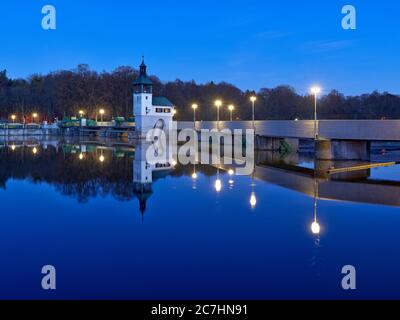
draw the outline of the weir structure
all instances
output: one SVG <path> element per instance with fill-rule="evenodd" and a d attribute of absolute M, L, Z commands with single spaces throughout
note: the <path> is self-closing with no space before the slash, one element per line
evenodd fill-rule
<path fill-rule="evenodd" d="M 315 157 L 318 160 L 347 160 L 370 161 L 370 146 L 373 141 L 385 142 L 396 141 L 400 141 L 400 120 L 322 120 L 318 121 L 318 138 L 315 139 L 315 123 L 313 120 L 295 121 L 288 121 L 268 120 L 266 121 L 255 121 L 254 125 L 255 135 L 255 149 L 265 151 L 277 151 L 283 147 L 291 149 L 294 152 L 298 151 L 301 141 L 308 140 L 315 140 Z M 197 122 L 193 126 L 193 122 L 178 122 L 178 130 L 195 127 L 199 132 L 203 129 L 209 130 L 218 128 L 219 130 L 228 129 L 232 131 L 236 129 L 253 129 L 253 125 L 252 121 L 217 122 L 207 121 Z"/>

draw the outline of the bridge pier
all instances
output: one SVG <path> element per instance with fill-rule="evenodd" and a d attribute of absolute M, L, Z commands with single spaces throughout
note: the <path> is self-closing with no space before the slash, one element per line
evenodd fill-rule
<path fill-rule="evenodd" d="M 346 140 L 317 140 L 315 143 L 315 156 L 317 160 L 349 160 L 370 161 L 370 141 Z"/>

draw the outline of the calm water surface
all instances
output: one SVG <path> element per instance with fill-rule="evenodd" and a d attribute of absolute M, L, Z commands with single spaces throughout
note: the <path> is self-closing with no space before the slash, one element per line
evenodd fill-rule
<path fill-rule="evenodd" d="M 140 189 L 135 182 L 144 173 L 131 146 L 107 147 L 86 143 L 71 144 L 57 141 L 47 146 L 25 143 L 0 147 L 0 298 L 5 299 L 187 299 L 214 298 L 229 299 L 386 298 L 400 298 L 400 198 L 399 167 L 374 169 L 364 175 L 336 180 L 316 179 L 307 171 L 294 171 L 289 168 L 297 163 L 308 164 L 309 160 L 296 157 L 275 161 L 271 155 L 260 155 L 254 178 L 246 176 L 231 176 L 224 170 L 209 166 L 177 166 L 153 171 L 151 188 Z M 41 267 L 50 264 L 57 269 L 57 290 L 48 292 L 41 289 Z M 357 268 L 357 290 L 348 292 L 341 289 L 342 267 L 351 264 Z M 312 234 L 310 226 L 314 219 L 314 185 L 318 187 L 317 220 L 321 227 L 320 236 Z M 222 182 L 222 190 L 216 193 L 215 182 L 218 176 Z M 249 201 L 253 191 L 257 199 L 256 207 L 252 208 Z M 197 179 L 191 177 L 196 170 Z"/>

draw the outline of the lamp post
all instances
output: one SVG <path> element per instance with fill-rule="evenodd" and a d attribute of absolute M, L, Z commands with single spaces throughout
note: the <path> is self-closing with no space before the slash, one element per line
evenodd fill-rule
<path fill-rule="evenodd" d="M 79 114 L 81 118 L 83 117 L 85 113 L 84 112 L 83 110 L 79 110 Z"/>
<path fill-rule="evenodd" d="M 100 109 L 99 112 L 101 116 L 101 122 L 103 122 L 103 115 L 105 114 L 105 110 L 104 109 Z"/>
<path fill-rule="evenodd" d="M 33 113 L 32 115 L 33 121 L 34 124 L 36 121 L 36 117 L 37 119 L 38 115 L 37 113 Z"/>
<path fill-rule="evenodd" d="M 255 103 L 257 99 L 257 97 L 256 96 L 252 96 L 251 95 L 250 100 L 252 103 L 252 122 L 253 130 L 255 130 Z"/>
<path fill-rule="evenodd" d="M 230 114 L 230 120 L 232 123 L 233 119 L 233 112 L 235 108 L 234 105 L 229 105 L 228 110 L 229 108 Z"/>
<path fill-rule="evenodd" d="M 196 129 L 196 110 L 198 109 L 198 105 L 196 104 L 192 104 L 193 113 L 194 125 L 194 129 Z"/>
<path fill-rule="evenodd" d="M 317 97 L 320 92 L 321 92 L 321 88 L 317 86 L 315 86 L 311 88 L 311 92 L 314 96 L 314 136 L 316 141 L 318 138 L 319 132 L 318 134 L 319 128 L 318 127 L 317 108 Z"/>
<path fill-rule="evenodd" d="M 215 105 L 217 108 L 217 127 L 219 130 L 219 110 L 222 105 L 222 101 L 221 100 L 217 100 L 215 101 Z"/>
<path fill-rule="evenodd" d="M 15 123 L 16 117 L 17 116 L 13 114 L 12 116 L 11 114 L 11 118 L 13 122 L 14 123 Z"/>

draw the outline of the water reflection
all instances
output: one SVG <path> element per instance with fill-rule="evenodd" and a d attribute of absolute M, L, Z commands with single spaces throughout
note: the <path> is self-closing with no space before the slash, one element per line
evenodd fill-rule
<path fill-rule="evenodd" d="M 317 217 L 318 199 L 318 181 L 315 177 L 314 182 L 314 220 L 312 224 L 311 225 L 311 230 L 314 235 L 318 235 L 319 236 L 321 231 L 321 227 L 318 221 Z"/>
<path fill-rule="evenodd" d="M 185 166 L 177 165 L 173 155 L 164 163 L 149 165 L 146 160 L 147 143 L 140 143 L 135 145 L 106 143 L 97 141 L 55 141 L 40 143 L 36 141 L 12 142 L 4 143 L 0 151 L 1 173 L 0 180 L 3 187 L 9 179 L 30 179 L 35 182 L 43 181 L 53 185 L 63 194 L 76 197 L 80 202 L 87 202 L 90 197 L 111 195 L 120 200 L 128 200 L 139 198 L 141 211 L 145 211 L 147 195 L 151 193 L 153 181 L 169 175 L 186 175 L 192 177 L 194 190 L 200 173 L 215 176 L 213 187 L 218 194 L 223 191 L 222 171 L 227 174 L 229 190 L 232 190 L 235 180 L 235 168 L 231 165 L 225 168 L 223 165 L 215 167 L 196 164 Z M 300 165 L 306 161 L 300 154 L 285 156 L 270 152 L 258 152 L 256 167 L 251 179 L 249 203 L 251 208 L 255 208 L 258 200 L 255 189 L 257 179 L 281 186 L 288 189 L 301 192 L 314 198 L 314 220 L 311 226 L 312 234 L 319 234 L 322 230 L 317 218 L 317 206 L 319 198 L 343 201 L 360 202 L 400 206 L 400 182 L 370 179 L 370 170 L 327 176 L 320 173 L 332 166 L 332 162 L 320 161 L 315 163 L 315 170 Z"/>
<path fill-rule="evenodd" d="M 397 230 L 399 226 L 400 182 L 383 180 L 381 176 L 368 174 L 327 176 L 317 172 L 327 164 L 302 166 L 308 159 L 300 154 L 284 156 L 272 153 L 257 153 L 256 167 L 252 176 L 236 176 L 234 164 L 217 166 L 194 164 L 173 166 L 173 158 L 153 164 L 146 162 L 146 144 L 131 145 L 120 141 L 36 141 L 38 140 L 5 142 L 0 150 L 0 181 L 3 210 L 0 226 L 2 255 L 15 257 L 17 253 L 34 252 L 35 258 L 28 264 L 18 259 L 4 259 L 1 269 L 3 276 L 0 294 L 6 295 L 14 288 L 26 288 L 15 285 L 17 276 L 7 283 L 7 277 L 20 267 L 26 275 L 40 264 L 56 261 L 65 272 L 70 272 L 68 280 L 74 284 L 69 292 L 77 292 L 75 298 L 106 298 L 118 291 L 121 298 L 202 298 L 198 291 L 216 298 L 267 298 L 344 297 L 337 280 L 342 262 L 362 265 L 367 285 L 376 279 L 367 292 L 379 292 L 383 275 L 393 272 L 390 281 L 400 281 L 395 272 L 400 266 L 400 260 L 392 254 L 398 250 Z M 111 280 L 100 294 L 97 287 L 81 285 L 87 278 L 91 284 L 104 282 L 111 274 Z M 379 260 L 374 264 L 370 248 L 379 253 Z M 78 262 L 83 269 L 75 272 L 70 267 Z M 146 223 L 141 225 L 139 212 L 146 216 Z M 31 288 L 28 297 L 39 297 Z M 115 275 L 115 264 L 122 270 Z M 36 201 L 43 196 L 47 201 Z M 66 260 L 57 260 L 60 255 Z M 36 281 L 30 288 L 37 287 Z"/>
<path fill-rule="evenodd" d="M 254 172 L 252 175 L 251 188 L 250 205 L 253 210 L 256 206 L 257 202 L 257 200 L 254 189 L 255 187 L 254 176 Z"/>

